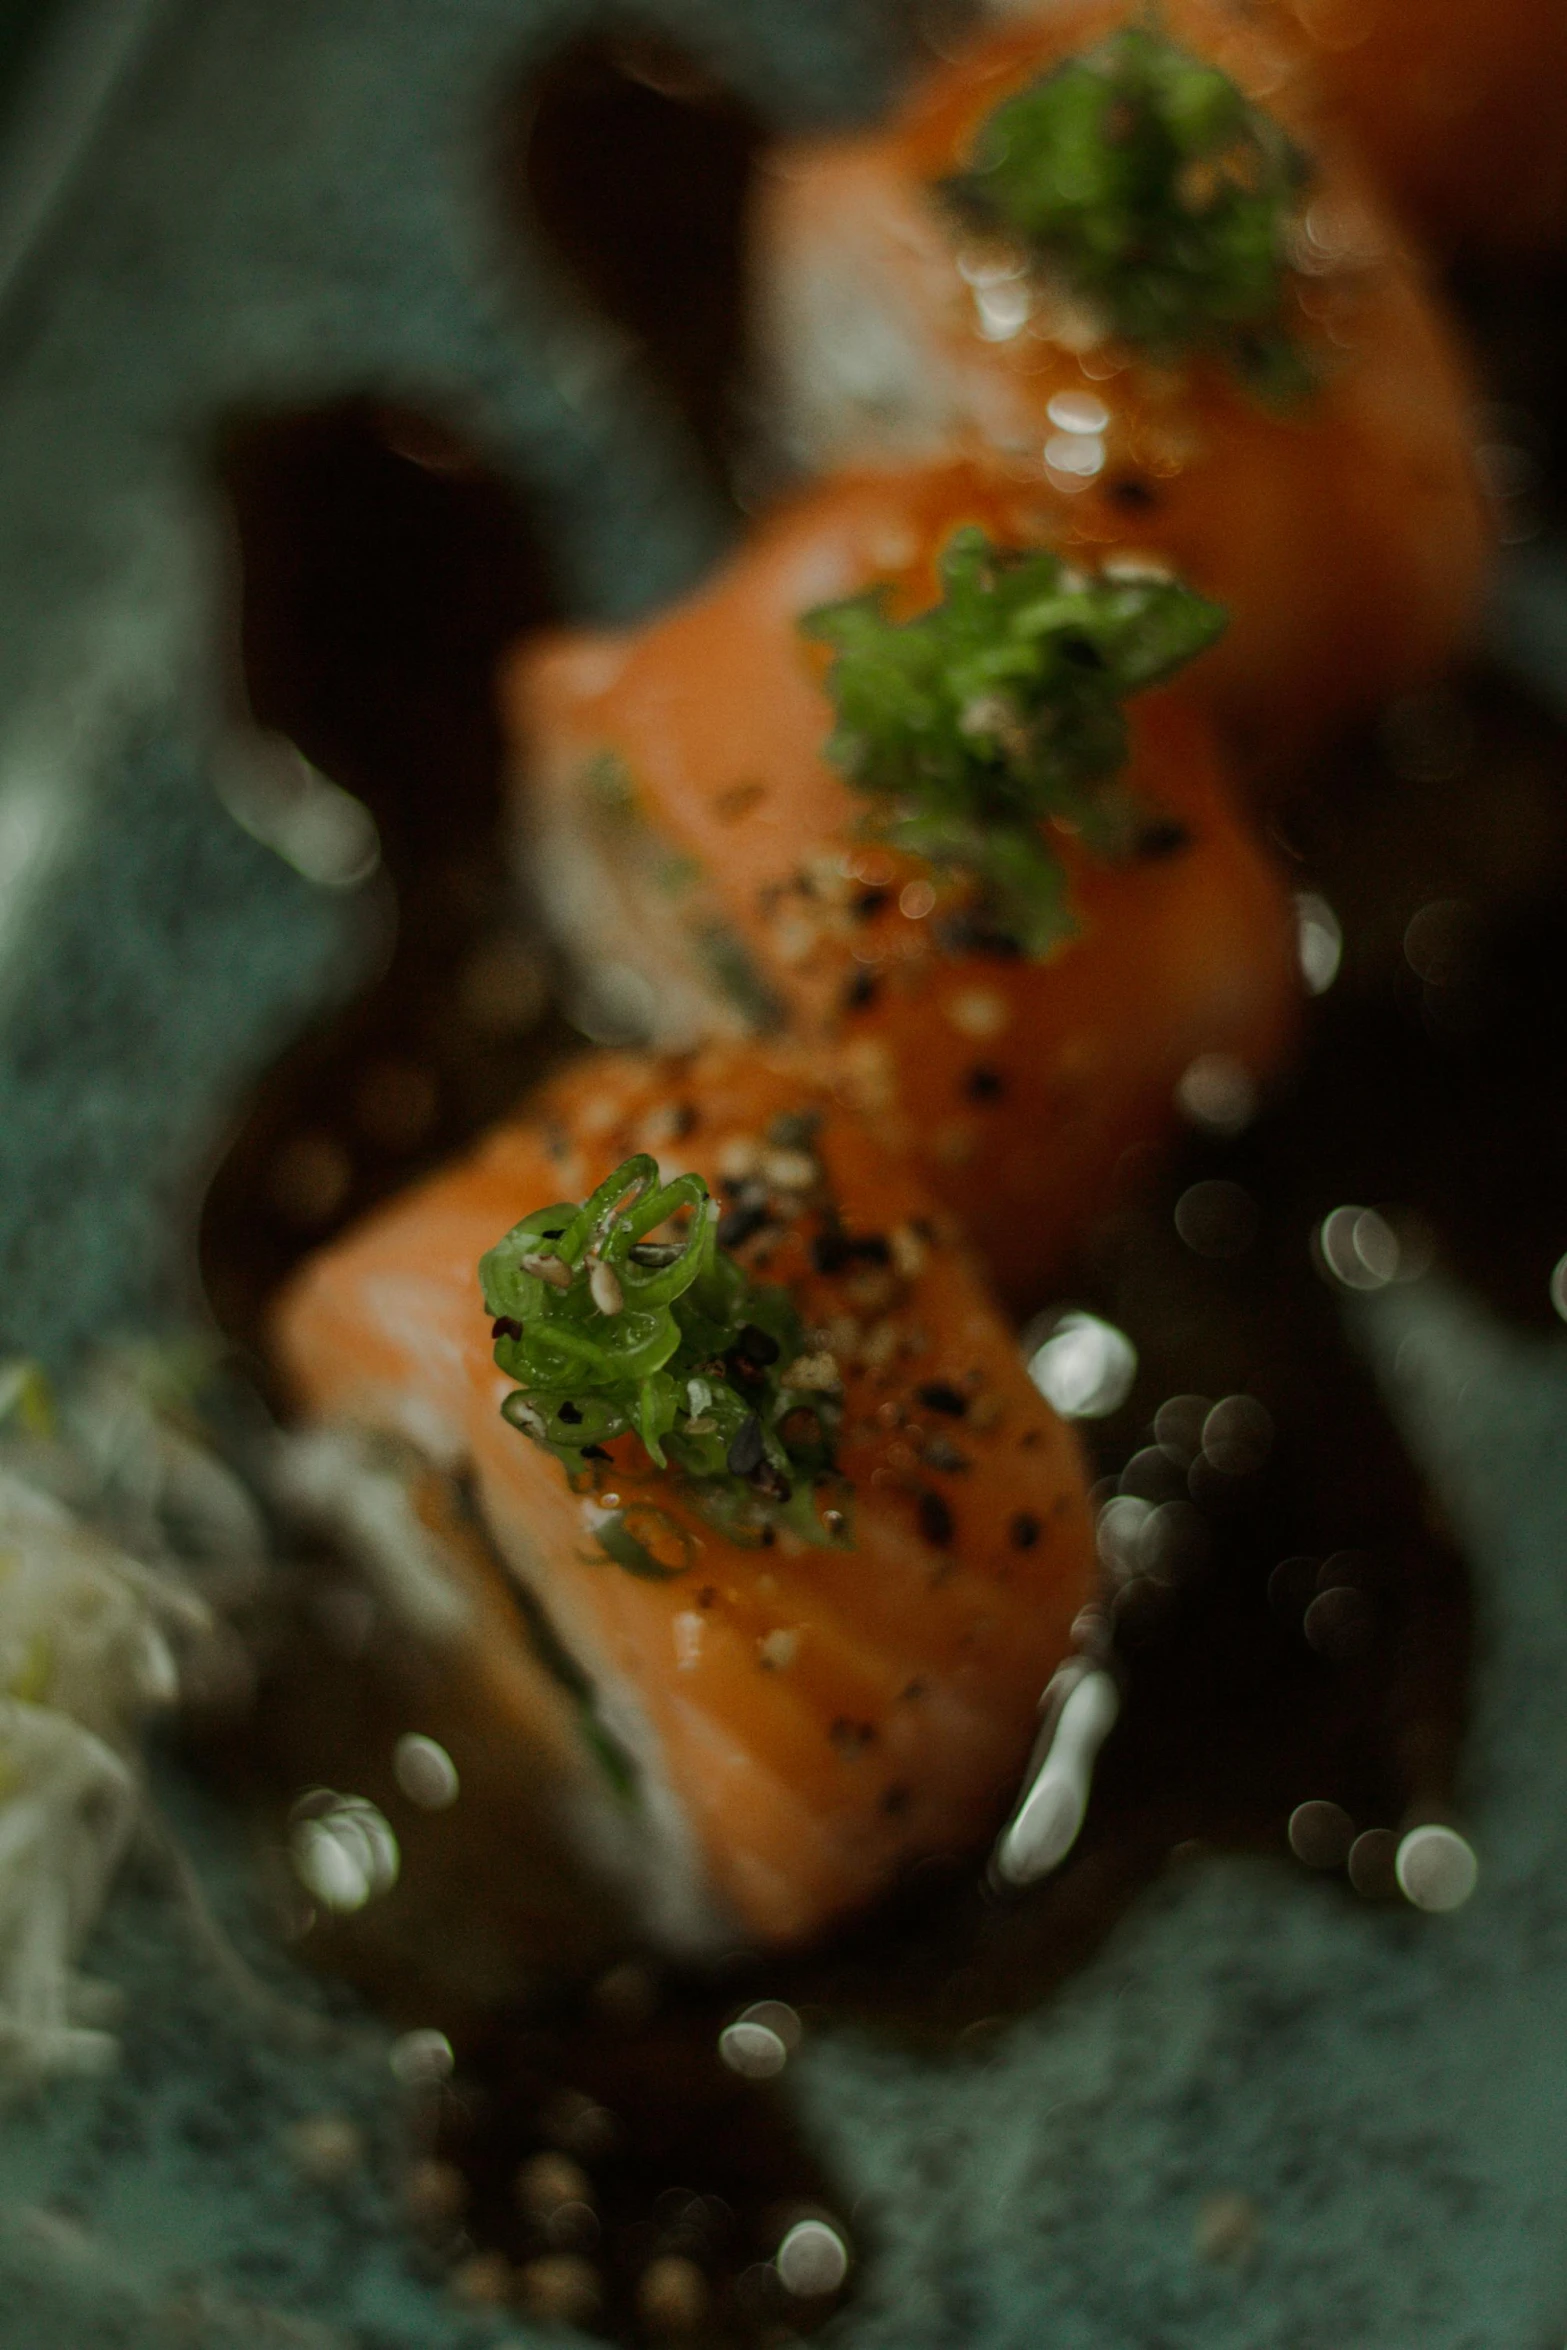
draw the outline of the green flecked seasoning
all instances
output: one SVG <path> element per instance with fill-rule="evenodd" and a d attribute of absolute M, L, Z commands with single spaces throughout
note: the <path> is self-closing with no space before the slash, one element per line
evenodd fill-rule
<path fill-rule="evenodd" d="M 480 1260 L 485 1307 L 495 1321 L 495 1362 L 518 1386 L 501 1407 L 510 1424 L 552 1453 L 571 1477 L 586 1479 L 610 1441 L 635 1432 L 656 1464 L 703 1515 L 736 1539 L 758 1541 L 780 1526 L 822 1546 L 846 1544 L 843 1495 L 835 1492 L 831 1528 L 817 1511 L 816 1488 L 832 1482 L 840 1406 L 834 1393 L 790 1386 L 788 1373 L 807 1347 L 799 1318 L 783 1288 L 754 1281 L 717 1241 L 717 1204 L 694 1172 L 664 1184 L 650 1155 L 629 1157 L 585 1202 L 551 1205 L 527 1216 Z M 605 1514 L 596 1529 L 602 1550 L 630 1573 L 661 1579 L 684 1571 L 690 1553 L 677 1521 L 642 1504 Z M 672 1226 L 674 1238 L 648 1237 Z"/>
<path fill-rule="evenodd" d="M 1311 373 L 1284 320 L 1290 230 L 1309 181 L 1309 163 L 1278 123 L 1220 71 L 1147 27 L 1134 25 L 1089 55 L 1071 59 L 998 105 L 981 128 L 968 169 L 941 183 L 940 193 L 968 226 L 1021 239 L 1037 263 L 1101 318 L 1107 329 L 1159 359 L 1205 351 L 1218 353 L 1265 398 L 1287 400 L 1309 390 Z"/>
<path fill-rule="evenodd" d="M 1124 697 L 1170 676 L 1219 636 L 1225 611 L 1173 578 L 1080 574 L 1050 550 L 999 551 L 977 527 L 955 534 L 941 561 L 942 600 L 902 624 L 888 617 L 883 586 L 810 613 L 801 626 L 835 651 L 827 682 L 838 716 L 826 753 L 872 804 L 873 828 L 890 844 L 971 885 L 986 924 L 1027 955 L 1043 957 L 1073 931 L 1063 866 L 1041 827 L 1045 819 L 1064 819 L 1099 854 L 1119 853 L 1129 836 L 1127 801 L 1108 789 L 1128 756 Z"/>

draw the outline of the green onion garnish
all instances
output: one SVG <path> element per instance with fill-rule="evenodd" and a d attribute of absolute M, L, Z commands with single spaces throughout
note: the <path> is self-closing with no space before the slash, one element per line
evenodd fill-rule
<path fill-rule="evenodd" d="M 1310 388 L 1310 371 L 1283 322 L 1289 231 L 1309 176 L 1308 161 L 1270 114 L 1249 102 L 1228 76 L 1148 29 L 1130 26 L 1089 56 L 1071 59 L 999 105 L 981 129 L 971 167 L 941 184 L 941 193 L 967 223 L 983 231 L 1020 237 L 1033 258 L 1100 316 L 1109 330 L 1163 360 L 1206 349 L 1220 352 L 1262 395 L 1285 399 Z"/>
<path fill-rule="evenodd" d="M 890 845 L 977 884 L 978 907 L 988 927 L 1028 956 L 1043 957 L 1073 931 L 1063 866 L 1040 827 L 1048 817 L 1068 821 L 1091 849 L 1113 854 L 1123 843 L 1127 813 L 1102 788 L 1123 767 L 1129 745 L 1122 698 L 1171 675 L 1221 634 L 1226 613 L 1178 581 L 1157 577 L 1083 577 L 1051 551 L 999 551 L 977 527 L 957 532 L 941 558 L 942 601 L 903 624 L 887 616 L 885 587 L 815 610 L 802 621 L 803 630 L 835 651 L 827 682 L 839 719 L 826 753 L 850 782 L 875 802 L 874 828 Z"/>
<path fill-rule="evenodd" d="M 479 1271 L 486 1308 L 495 1321 L 495 1362 L 518 1386 L 501 1407 L 509 1422 L 551 1452 L 573 1479 L 586 1479 L 610 1442 L 632 1432 L 700 1512 L 737 1540 L 760 1540 L 768 1527 L 781 1526 L 820 1546 L 845 1542 L 842 1496 L 837 1496 L 830 1530 L 813 1503 L 814 1488 L 832 1478 L 840 1404 L 830 1388 L 789 1378 L 806 1353 L 805 1333 L 786 1290 L 753 1280 L 717 1241 L 718 1209 L 700 1176 L 688 1172 L 665 1184 L 651 1155 L 629 1157 L 583 1204 L 562 1203 L 530 1213 L 482 1258 Z M 621 1535 L 645 1552 L 628 1517 L 626 1528 L 609 1522 L 604 1548 L 614 1558 Z"/>

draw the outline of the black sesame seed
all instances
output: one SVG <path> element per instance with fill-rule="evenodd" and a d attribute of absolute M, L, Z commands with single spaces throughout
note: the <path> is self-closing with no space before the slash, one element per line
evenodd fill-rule
<path fill-rule="evenodd" d="M 875 1233 L 856 1235 L 845 1232 L 840 1226 L 832 1225 L 818 1234 L 812 1243 L 812 1258 L 817 1271 L 830 1276 L 843 1271 L 849 1263 L 856 1261 L 884 1266 L 891 1261 L 890 1245 L 885 1236 Z"/>
<path fill-rule="evenodd" d="M 755 1235 L 769 1220 L 765 1202 L 742 1200 L 725 1211 L 718 1223 L 716 1236 L 719 1245 L 725 1248 L 737 1247 Z"/>
<path fill-rule="evenodd" d="M 824 1275 L 834 1275 L 842 1271 L 851 1260 L 851 1252 L 848 1237 L 839 1227 L 831 1227 L 817 1234 L 811 1244 L 811 1257 L 816 1271 Z"/>
<path fill-rule="evenodd" d="M 523 1336 L 522 1325 L 511 1317 L 501 1316 L 492 1323 L 491 1338 L 497 1340 L 502 1338 L 518 1340 Z"/>
<path fill-rule="evenodd" d="M 855 974 L 846 985 L 843 998 L 844 1008 L 850 1012 L 869 1008 L 876 1000 L 880 992 L 880 981 L 871 971 L 862 969 Z"/>
<path fill-rule="evenodd" d="M 762 1464 L 765 1456 L 764 1436 L 760 1419 L 753 1413 L 747 1415 L 731 1440 L 726 1453 L 726 1464 L 729 1472 L 746 1479 Z"/>
<path fill-rule="evenodd" d="M 919 1528 L 924 1539 L 933 1547 L 944 1548 L 950 1545 L 954 1537 L 955 1527 L 952 1511 L 945 1498 L 932 1490 L 920 1493 L 917 1508 Z"/>
<path fill-rule="evenodd" d="M 1127 511 L 1146 511 L 1158 504 L 1158 494 L 1149 482 L 1133 474 L 1112 479 L 1105 487 L 1105 495 L 1111 502 Z"/>
<path fill-rule="evenodd" d="M 870 887 L 862 890 L 853 901 L 853 911 L 860 919 L 868 919 L 887 905 L 891 896 L 890 890 L 884 887 Z"/>
<path fill-rule="evenodd" d="M 1136 853 L 1146 860 L 1160 860 L 1180 853 L 1192 845 L 1192 835 L 1184 825 L 1172 819 L 1159 819 L 1147 825 L 1139 832 L 1136 843 Z"/>
<path fill-rule="evenodd" d="M 788 1502 L 792 1498 L 793 1485 L 772 1462 L 764 1458 L 747 1476 L 748 1485 L 760 1496 L 780 1504 Z"/>
<path fill-rule="evenodd" d="M 968 1071 L 963 1082 L 963 1091 L 967 1098 L 974 1101 L 991 1101 L 999 1099 L 1006 1090 L 1005 1078 L 998 1072 L 985 1066 L 976 1066 Z"/>
<path fill-rule="evenodd" d="M 642 1242 L 633 1245 L 629 1253 L 629 1261 L 639 1267 L 649 1269 L 663 1269 L 674 1263 L 682 1253 L 683 1243 Z"/>
<path fill-rule="evenodd" d="M 1020 1512 L 1012 1518 L 1009 1528 L 1009 1538 L 1013 1546 L 1021 1550 L 1031 1549 L 1037 1542 L 1041 1532 L 1040 1522 L 1031 1512 Z"/>
<path fill-rule="evenodd" d="M 917 1399 L 923 1407 L 948 1417 L 961 1418 L 967 1411 L 967 1399 L 960 1391 L 946 1382 L 932 1381 L 920 1385 L 916 1390 Z"/>
<path fill-rule="evenodd" d="M 582 1410 L 569 1400 L 565 1400 L 559 1407 L 558 1416 L 562 1422 L 572 1426 L 579 1425 L 583 1417 Z"/>
<path fill-rule="evenodd" d="M 777 1148 L 799 1151 L 810 1151 L 822 1121 L 820 1111 L 808 1110 L 801 1112 L 784 1112 L 773 1118 L 766 1131 L 768 1141 Z"/>
<path fill-rule="evenodd" d="M 881 1797 L 880 1808 L 885 1816 L 895 1818 L 904 1815 L 909 1809 L 912 1799 L 912 1791 L 907 1784 L 899 1783 L 888 1788 Z"/>
<path fill-rule="evenodd" d="M 756 1367 L 768 1367 L 779 1359 L 780 1349 L 778 1341 L 754 1324 L 746 1323 L 740 1330 L 730 1351 L 742 1361 Z"/>
<path fill-rule="evenodd" d="M 967 1470 L 971 1465 L 969 1458 L 946 1435 L 938 1434 L 928 1439 L 923 1449 L 923 1458 L 930 1467 L 939 1471 L 952 1472 Z"/>
<path fill-rule="evenodd" d="M 829 1728 L 829 1738 L 832 1745 L 845 1754 L 856 1755 L 875 1742 L 877 1733 L 873 1724 L 840 1716 L 834 1719 Z"/>

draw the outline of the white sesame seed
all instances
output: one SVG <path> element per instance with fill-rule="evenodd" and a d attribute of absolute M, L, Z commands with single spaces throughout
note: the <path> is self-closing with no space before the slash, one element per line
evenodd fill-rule
<path fill-rule="evenodd" d="M 590 1295 L 598 1310 L 608 1316 L 618 1315 L 624 1308 L 624 1297 L 620 1281 L 613 1268 L 601 1260 L 592 1266 L 589 1278 Z"/>
<path fill-rule="evenodd" d="M 573 1270 L 557 1257 L 534 1253 L 521 1258 L 521 1268 L 525 1273 L 541 1280 L 555 1289 L 563 1291 L 570 1287 Z"/>

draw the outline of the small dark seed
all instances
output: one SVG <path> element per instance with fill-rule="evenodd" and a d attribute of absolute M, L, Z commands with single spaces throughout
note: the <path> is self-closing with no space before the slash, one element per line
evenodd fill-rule
<path fill-rule="evenodd" d="M 965 1470 L 971 1466 L 970 1458 L 944 1435 L 939 1434 L 928 1439 L 923 1449 L 923 1458 L 930 1467 L 939 1471 L 950 1472 Z"/>
<path fill-rule="evenodd" d="M 581 1409 L 568 1399 L 559 1406 L 558 1416 L 562 1422 L 572 1426 L 579 1425 L 583 1417 Z"/>
<path fill-rule="evenodd" d="M 840 1273 L 852 1261 L 883 1265 L 891 1261 L 891 1247 L 885 1236 L 878 1234 L 851 1235 L 835 1225 L 817 1235 L 812 1244 L 813 1263 L 819 1272 L 830 1275 Z"/>
<path fill-rule="evenodd" d="M 1192 835 L 1184 825 L 1173 819 L 1161 819 L 1148 824 L 1139 832 L 1136 843 L 1136 854 L 1147 860 L 1159 860 L 1178 854 L 1192 845 Z"/>
<path fill-rule="evenodd" d="M 1021 1550 L 1033 1548 L 1039 1539 L 1041 1531 L 1040 1521 L 1031 1512 L 1020 1512 L 1010 1521 L 1009 1538 L 1013 1546 Z"/>
<path fill-rule="evenodd" d="M 925 1408 L 948 1417 L 963 1418 L 967 1409 L 967 1400 L 959 1390 L 945 1382 L 934 1381 L 921 1384 L 916 1390 L 917 1401 Z"/>
<path fill-rule="evenodd" d="M 502 1316 L 493 1321 L 491 1333 L 492 1339 L 505 1339 L 520 1340 L 523 1335 L 522 1325 L 511 1317 Z"/>
<path fill-rule="evenodd" d="M 912 1792 L 908 1785 L 899 1783 L 889 1787 L 881 1797 L 880 1810 L 888 1817 L 900 1817 L 908 1811 L 912 1800 Z"/>
<path fill-rule="evenodd" d="M 1005 1080 L 1000 1073 L 987 1067 L 977 1066 L 967 1072 L 963 1084 L 963 1091 L 969 1100 L 986 1101 L 999 1099 L 1006 1090 Z"/>
<path fill-rule="evenodd" d="M 746 1362 L 756 1366 L 767 1366 L 777 1361 L 780 1351 L 779 1343 L 769 1334 L 755 1325 L 748 1323 L 742 1326 L 731 1351 Z"/>
<path fill-rule="evenodd" d="M 951 1544 L 955 1531 L 952 1511 L 945 1498 L 932 1490 L 920 1493 L 917 1507 L 918 1523 L 923 1538 L 933 1547 L 944 1548 Z"/>
<path fill-rule="evenodd" d="M 821 1124 L 821 1113 L 813 1110 L 780 1113 L 771 1120 L 766 1131 L 769 1143 L 778 1148 L 799 1151 L 810 1151 Z"/>
<path fill-rule="evenodd" d="M 868 919 L 887 905 L 892 894 L 889 889 L 881 887 L 871 887 L 862 890 L 853 902 L 853 910 L 860 919 Z"/>
<path fill-rule="evenodd" d="M 772 1462 L 764 1458 L 748 1475 L 747 1481 L 751 1488 L 762 1497 L 781 1504 L 791 1500 L 793 1485 Z"/>
<path fill-rule="evenodd" d="M 880 992 L 880 980 L 869 970 L 860 970 L 848 983 L 844 991 L 844 1009 L 851 1011 L 868 1009 L 875 1001 Z"/>
<path fill-rule="evenodd" d="M 702 1586 L 697 1595 L 698 1606 L 704 1609 L 709 1609 L 716 1605 L 719 1593 L 714 1585 Z"/>
<path fill-rule="evenodd" d="M 1150 483 L 1136 476 L 1129 475 L 1116 478 L 1105 485 L 1105 495 L 1111 502 L 1127 511 L 1146 511 L 1158 503 L 1158 494 Z"/>
<path fill-rule="evenodd" d="M 755 1235 L 768 1221 L 768 1210 L 763 1202 L 741 1201 L 724 1212 L 719 1221 L 716 1236 L 719 1245 L 725 1248 L 737 1247 Z"/>
<path fill-rule="evenodd" d="M 729 1472 L 746 1479 L 762 1464 L 765 1452 L 763 1431 L 759 1417 L 753 1413 L 747 1415 L 731 1440 L 726 1455 L 726 1464 Z"/>
<path fill-rule="evenodd" d="M 877 1734 L 873 1724 L 839 1716 L 830 1724 L 829 1737 L 833 1746 L 845 1754 L 857 1754 L 873 1743 Z"/>
<path fill-rule="evenodd" d="M 645 1242 L 633 1245 L 629 1253 L 630 1261 L 640 1267 L 651 1269 L 663 1269 L 676 1262 L 682 1252 L 683 1244 Z"/>
<path fill-rule="evenodd" d="M 811 1255 L 815 1270 L 824 1275 L 834 1275 L 842 1271 L 851 1260 L 851 1251 L 848 1237 L 839 1227 L 832 1227 L 817 1234 L 811 1244 Z"/>

